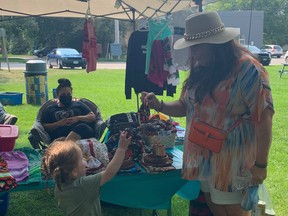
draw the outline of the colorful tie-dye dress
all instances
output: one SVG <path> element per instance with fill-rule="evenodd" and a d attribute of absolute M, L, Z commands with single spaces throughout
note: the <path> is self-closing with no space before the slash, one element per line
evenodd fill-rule
<path fill-rule="evenodd" d="M 184 149 L 182 177 L 189 180 L 195 179 L 202 180 L 206 180 L 217 189 L 221 191 L 238 191 L 239 181 L 249 174 L 249 169 L 254 165 L 256 153 L 255 125 L 259 122 L 261 114 L 267 106 L 273 110 L 273 103 L 269 81 L 268 73 L 258 61 L 244 54 L 239 61 L 238 67 L 230 78 L 221 82 L 216 88 L 214 92 L 215 101 L 211 96 L 206 96 L 203 100 L 201 104 L 195 103 L 194 91 L 190 90 L 184 91 L 182 100 L 185 102 L 187 108 L 186 119 L 186 134 L 184 142 Z M 219 153 L 214 153 L 204 148 L 189 142 L 188 137 L 191 123 L 195 117 L 195 110 L 197 110 L 197 118 L 217 128 L 227 130 L 232 127 L 239 118 L 242 118 L 242 122 L 229 133 L 221 150 Z"/>

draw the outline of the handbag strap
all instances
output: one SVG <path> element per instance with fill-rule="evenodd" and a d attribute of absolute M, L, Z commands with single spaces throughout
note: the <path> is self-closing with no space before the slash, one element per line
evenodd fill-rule
<path fill-rule="evenodd" d="M 232 130 L 238 126 L 239 126 L 242 121 L 242 117 L 240 117 L 231 127 L 226 130 L 226 133 L 229 134 Z"/>
<path fill-rule="evenodd" d="M 241 116 L 232 126 L 225 130 L 222 131 L 225 131 L 228 135 L 231 131 L 232 132 L 233 129 L 240 125 L 243 119 Z M 199 113 L 200 105 L 198 103 L 195 105 L 195 109 L 194 120 L 197 119 L 199 119 Z"/>

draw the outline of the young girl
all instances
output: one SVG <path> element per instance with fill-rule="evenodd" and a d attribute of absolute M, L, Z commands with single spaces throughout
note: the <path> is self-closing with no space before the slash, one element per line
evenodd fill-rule
<path fill-rule="evenodd" d="M 93 175 L 86 176 L 86 163 L 83 159 L 83 155 L 79 146 L 73 141 L 56 141 L 50 145 L 48 149 L 45 152 L 42 163 L 44 173 L 48 176 L 52 176 L 55 181 L 55 194 L 58 205 L 65 213 L 65 215 L 86 216 L 102 216 L 99 195 L 101 186 L 111 179 L 118 171 L 124 159 L 126 150 L 131 141 L 131 137 L 127 137 L 127 132 L 121 132 L 117 151 L 113 158 L 104 171 Z"/>

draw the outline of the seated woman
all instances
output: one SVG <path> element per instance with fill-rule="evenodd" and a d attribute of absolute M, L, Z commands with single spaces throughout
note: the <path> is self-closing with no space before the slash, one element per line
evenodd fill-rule
<path fill-rule="evenodd" d="M 96 118 L 94 113 L 83 103 L 79 101 L 72 101 L 72 86 L 70 80 L 63 78 L 58 80 L 59 85 L 56 90 L 57 95 L 59 102 L 49 106 L 43 113 L 41 121 L 45 130 L 47 131 L 53 140 L 63 137 L 65 137 L 65 140 L 76 140 L 90 138 L 94 136 L 94 126 Z"/>

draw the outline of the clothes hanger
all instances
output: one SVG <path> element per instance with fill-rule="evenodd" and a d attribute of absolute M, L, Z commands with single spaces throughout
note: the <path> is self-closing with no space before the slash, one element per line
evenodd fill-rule
<path fill-rule="evenodd" d="M 154 18 L 153 21 L 155 24 L 163 24 L 166 20 L 166 18 L 160 17 L 156 17 L 158 18 Z"/>
<path fill-rule="evenodd" d="M 146 18 L 147 19 L 142 19 L 139 23 L 139 27 L 138 31 L 143 31 L 144 32 L 149 31 L 148 19 Z"/>
<path fill-rule="evenodd" d="M 94 21 L 94 19 L 92 15 L 91 16 L 90 5 L 90 0 L 87 0 L 88 6 L 85 16 L 86 21 L 87 20 L 91 20 Z"/>

